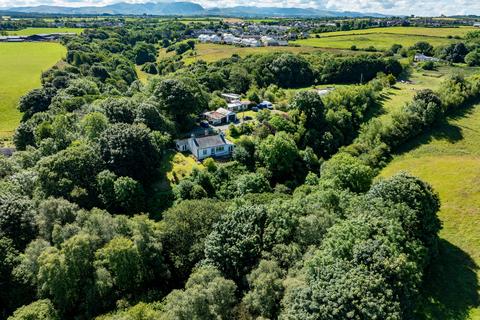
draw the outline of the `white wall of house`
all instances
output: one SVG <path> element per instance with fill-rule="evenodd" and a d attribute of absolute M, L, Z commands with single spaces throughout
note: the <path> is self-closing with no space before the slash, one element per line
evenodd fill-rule
<path fill-rule="evenodd" d="M 209 157 L 213 157 L 218 156 L 216 157 L 222 156 L 226 156 L 232 153 L 233 151 L 233 145 L 221 145 L 223 146 L 209 147 L 211 148 L 198 149 L 196 150 L 197 154 L 193 153 L 196 155 L 197 159 L 202 160 Z"/>

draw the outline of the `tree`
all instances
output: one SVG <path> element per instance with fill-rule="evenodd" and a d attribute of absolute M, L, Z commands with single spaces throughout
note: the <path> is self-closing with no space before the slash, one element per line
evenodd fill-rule
<path fill-rule="evenodd" d="M 469 53 L 469 51 L 465 45 L 465 44 L 461 42 L 459 43 L 450 44 L 443 49 L 441 53 L 441 57 L 446 60 L 455 63 L 463 63 L 467 54 Z"/>
<path fill-rule="evenodd" d="M 175 285 L 179 285 L 188 279 L 188 277 L 196 264 L 200 262 L 204 257 L 205 240 L 212 230 L 214 225 L 225 212 L 225 203 L 209 199 L 207 200 L 193 200 L 183 201 L 163 213 L 162 230 L 163 230 L 162 241 L 163 242 L 167 261 L 172 271 L 173 281 Z"/>
<path fill-rule="evenodd" d="M 10 194 L 2 194 L 0 197 L 0 237 L 6 237 L 11 239 L 17 249 L 23 250 L 30 241 L 36 237 L 37 231 L 34 222 L 34 212 L 33 203 L 28 198 Z"/>
<path fill-rule="evenodd" d="M 133 51 L 135 63 L 138 65 L 141 65 L 147 62 L 155 62 L 157 53 L 157 50 L 154 45 L 145 43 L 146 42 L 139 42 L 134 46 Z"/>
<path fill-rule="evenodd" d="M 85 314 L 86 315 L 92 314 L 95 305 L 96 305 L 93 287 L 93 261 L 96 244 L 96 239 L 90 235 L 84 234 L 79 234 L 72 237 L 63 243 L 60 250 L 53 248 L 42 253 L 39 259 L 38 286 L 41 296 L 46 296 L 51 297 L 55 305 L 63 315 Z"/>
<path fill-rule="evenodd" d="M 465 62 L 470 66 L 480 66 L 480 49 L 475 49 L 477 50 L 472 51 L 465 56 Z"/>
<path fill-rule="evenodd" d="M 421 180 L 406 173 L 402 172 L 389 179 L 381 181 L 375 184 L 366 195 L 371 198 L 380 198 L 384 200 L 399 204 L 404 204 L 415 210 L 417 216 L 411 217 L 402 217 L 406 231 L 410 236 L 421 240 L 430 251 L 431 256 L 438 254 L 438 233 L 441 228 L 441 223 L 437 215 L 440 207 L 440 202 L 438 194 L 434 192 L 431 186 Z"/>
<path fill-rule="evenodd" d="M 309 129 L 319 129 L 324 126 L 325 120 L 325 107 L 323 102 L 319 94 L 315 91 L 302 91 L 296 94 L 292 102 L 292 106 L 297 109 L 303 114 L 305 115 L 306 119 L 305 127 Z"/>
<path fill-rule="evenodd" d="M 224 279 L 219 271 L 209 265 L 198 269 L 191 275 L 186 285 L 184 290 L 174 290 L 166 297 L 164 302 L 165 310 L 161 319 L 211 319 L 226 320 L 232 318 L 232 311 L 236 301 L 235 295 L 236 287 L 233 281 Z"/>
<path fill-rule="evenodd" d="M 62 197 L 83 206 L 90 207 L 95 205 L 97 197 L 95 187 L 95 178 L 98 172 L 102 170 L 104 163 L 94 148 L 85 144 L 73 145 L 53 155 L 46 157 L 39 161 L 37 167 L 39 184 L 47 196 Z"/>
<path fill-rule="evenodd" d="M 291 137 L 286 132 L 279 132 L 274 136 L 270 135 L 259 143 L 257 150 L 257 156 L 260 160 L 273 174 L 276 180 L 285 180 L 285 178 L 290 176 L 295 167 L 294 164 L 299 158 L 299 152 L 295 143 Z"/>
<path fill-rule="evenodd" d="M 33 116 L 33 114 L 47 110 L 51 102 L 51 95 L 44 89 L 34 89 L 25 95 L 21 97 L 18 107 L 19 111 L 24 113 L 23 118 L 24 121 L 27 120 Z"/>
<path fill-rule="evenodd" d="M 247 173 L 237 177 L 235 183 L 236 188 L 236 192 L 235 192 L 237 196 L 241 196 L 250 193 L 262 193 L 271 191 L 271 188 L 267 179 L 262 174 L 256 173 Z"/>
<path fill-rule="evenodd" d="M 101 113 L 97 112 L 93 112 L 88 114 L 81 120 L 80 125 L 85 136 L 92 141 L 94 141 L 99 138 L 100 134 L 105 131 L 108 126 L 108 120 L 106 116 Z"/>
<path fill-rule="evenodd" d="M 120 310 L 116 312 L 105 315 L 100 316 L 95 319 L 99 320 L 156 320 L 161 319 L 161 312 L 156 304 L 149 304 L 141 302 L 134 306 L 124 310 Z"/>
<path fill-rule="evenodd" d="M 35 216 L 35 221 L 38 228 L 39 235 L 44 239 L 48 241 L 52 241 L 52 232 L 55 227 L 62 227 L 68 223 L 72 223 L 76 218 L 79 207 L 75 204 L 71 203 L 65 199 L 49 198 L 48 199 L 41 201 L 37 208 L 37 212 Z"/>
<path fill-rule="evenodd" d="M 252 271 L 247 277 L 250 289 L 243 298 L 242 301 L 249 313 L 255 317 L 262 317 L 268 319 L 275 319 L 279 310 L 279 304 L 283 294 L 283 282 L 284 271 L 280 268 L 276 262 L 272 261 L 262 260 L 257 268 Z"/>
<path fill-rule="evenodd" d="M 164 110 L 169 114 L 176 125 L 182 130 L 187 130 L 192 124 L 192 120 L 196 115 L 207 107 L 208 103 L 205 94 L 198 84 L 193 79 L 178 78 L 180 79 L 166 79 L 161 81 L 154 89 L 153 93 Z"/>
<path fill-rule="evenodd" d="M 136 245 L 131 240 L 124 237 L 115 237 L 102 248 L 95 253 L 95 260 L 94 264 L 96 271 L 96 288 L 105 299 L 111 300 L 116 295 L 110 290 L 114 289 L 121 294 L 128 293 L 138 288 L 142 282 L 145 271 L 143 270 L 142 259 Z"/>
<path fill-rule="evenodd" d="M 139 213 L 144 207 L 144 191 L 142 185 L 137 181 L 129 177 L 120 177 L 115 180 L 113 187 L 115 196 L 116 205 L 120 207 L 124 212 L 128 214 L 132 214 Z"/>
<path fill-rule="evenodd" d="M 106 130 L 102 134 L 99 140 L 100 150 L 101 155 L 107 166 L 111 170 L 119 176 L 127 176 L 142 182 L 151 181 L 155 176 L 158 166 L 160 158 L 160 154 L 152 140 L 149 129 L 139 125 L 132 125 L 121 123 L 112 125 Z"/>
<path fill-rule="evenodd" d="M 353 192 L 364 192 L 369 189 L 375 172 L 368 166 L 364 164 L 358 159 L 346 153 L 339 153 L 334 156 L 328 161 L 324 162 L 321 168 L 321 172 L 320 181 L 324 183 L 332 183 L 335 188 L 349 190 Z"/>
<path fill-rule="evenodd" d="M 139 105 L 135 110 L 135 123 L 143 123 L 152 130 L 159 131 L 165 133 L 170 133 L 174 132 L 175 128 L 175 124 L 164 115 L 160 111 L 158 107 L 150 103 L 145 102 Z"/>
<path fill-rule="evenodd" d="M 8 318 L 8 320 L 61 320 L 51 301 L 47 299 L 42 300 L 38 300 L 28 305 L 22 307 L 16 310 L 13 315 Z"/>
<path fill-rule="evenodd" d="M 420 53 L 427 55 L 432 55 L 433 51 L 433 46 L 427 42 L 423 41 L 419 41 L 421 42 L 418 42 L 410 49 L 418 51 Z"/>
<path fill-rule="evenodd" d="M 19 256 L 20 252 L 15 248 L 12 240 L 4 236 L 0 236 L 0 314 L 3 318 L 12 311 L 19 302 L 17 296 L 17 292 L 15 292 L 18 286 L 18 283 L 16 283 L 12 272 L 19 262 Z"/>
<path fill-rule="evenodd" d="M 127 123 L 132 124 L 135 118 L 135 107 L 131 99 L 125 98 L 108 98 L 100 102 L 101 107 L 104 109 L 105 114 L 110 122 L 115 123 Z"/>
<path fill-rule="evenodd" d="M 238 283 L 256 264 L 262 250 L 262 232 L 266 217 L 266 212 L 265 207 L 259 206 L 244 206 L 222 216 L 221 220 L 215 225 L 214 229 L 207 238 L 205 244 L 205 251 L 206 263 L 211 264 L 217 268 L 229 279 L 233 279 Z"/>

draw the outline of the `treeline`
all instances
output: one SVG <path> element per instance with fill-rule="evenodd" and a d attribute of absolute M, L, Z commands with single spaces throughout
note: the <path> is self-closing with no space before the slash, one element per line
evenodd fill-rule
<path fill-rule="evenodd" d="M 391 114 L 391 121 L 385 123 L 378 119 L 374 119 L 363 126 L 360 130 L 360 134 L 353 144 L 343 150 L 361 159 L 364 162 L 374 168 L 382 167 L 388 160 L 391 153 L 404 143 L 423 132 L 427 129 L 434 125 L 437 121 L 442 120 L 450 113 L 455 112 L 469 104 L 474 102 L 480 98 L 480 76 L 474 76 L 466 79 L 461 76 L 455 75 L 445 81 L 441 86 L 437 93 L 430 90 L 423 90 L 418 92 L 412 101 L 404 105 L 400 110 L 396 111 Z"/>
<path fill-rule="evenodd" d="M 372 55 L 339 56 L 323 53 L 297 55 L 288 53 L 255 54 L 244 58 L 237 56 L 208 64 L 200 60 L 186 67 L 181 60 L 181 56 L 175 56 L 161 60 L 156 67 L 151 69 L 153 74 L 167 75 L 173 72 L 193 74 L 197 81 L 212 91 L 226 89 L 239 93 L 246 93 L 251 86 L 264 87 L 276 85 L 282 88 L 297 88 L 311 86 L 315 84 L 336 83 L 365 83 L 375 78 L 378 73 L 391 74 L 396 77 L 403 71 L 401 64 L 395 59 Z"/>

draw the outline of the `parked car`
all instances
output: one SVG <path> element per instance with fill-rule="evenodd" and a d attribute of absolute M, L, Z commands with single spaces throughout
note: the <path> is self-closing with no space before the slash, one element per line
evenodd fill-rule
<path fill-rule="evenodd" d="M 208 121 L 204 120 L 200 122 L 200 126 L 204 128 L 208 128 L 210 127 L 210 123 L 209 125 Z"/>
<path fill-rule="evenodd" d="M 258 112 L 259 110 L 259 108 L 257 107 L 252 107 L 251 110 L 255 112 Z"/>
<path fill-rule="evenodd" d="M 273 108 L 273 104 L 270 102 L 268 101 L 264 101 L 260 103 L 257 106 L 258 109 L 267 109 L 272 110 Z"/>

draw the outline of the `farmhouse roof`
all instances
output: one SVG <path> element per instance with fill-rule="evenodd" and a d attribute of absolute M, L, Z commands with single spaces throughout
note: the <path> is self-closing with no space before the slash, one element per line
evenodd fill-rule
<path fill-rule="evenodd" d="M 204 137 L 194 138 L 194 142 L 197 147 L 201 149 L 206 148 L 220 146 L 224 145 L 229 144 L 223 135 L 215 135 L 211 136 L 208 136 Z"/>

